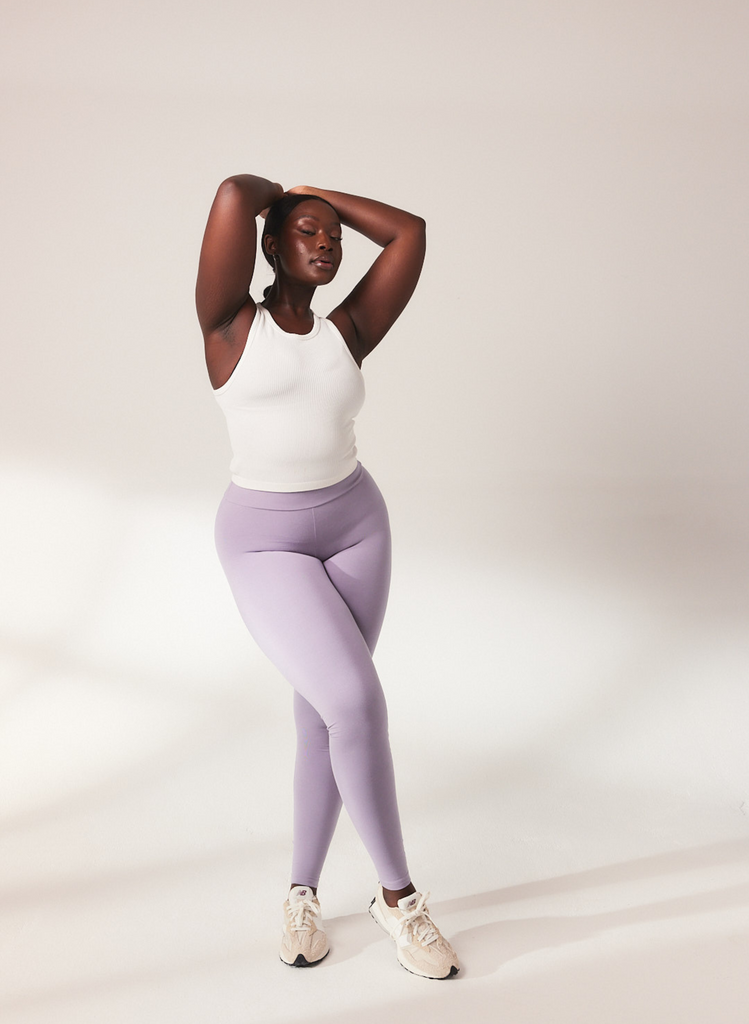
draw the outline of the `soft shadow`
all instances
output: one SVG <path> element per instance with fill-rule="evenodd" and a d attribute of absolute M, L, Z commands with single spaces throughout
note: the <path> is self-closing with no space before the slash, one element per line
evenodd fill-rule
<path fill-rule="evenodd" d="M 437 905 L 441 917 L 497 906 L 497 920 L 455 933 L 450 936 L 459 950 L 465 976 L 480 977 L 494 972 L 505 963 L 531 952 L 582 941 L 608 930 L 626 926 L 714 912 L 749 904 L 749 882 L 585 916 L 565 916 L 513 919 L 509 907 L 512 903 L 568 895 L 592 888 L 608 888 L 737 863 L 746 865 L 749 861 L 749 840 L 739 840 L 661 854 L 450 900 Z"/>

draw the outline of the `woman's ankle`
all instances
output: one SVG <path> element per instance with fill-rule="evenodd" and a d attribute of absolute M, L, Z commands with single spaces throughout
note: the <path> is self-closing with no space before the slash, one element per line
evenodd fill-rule
<path fill-rule="evenodd" d="M 398 900 L 406 896 L 412 895 L 416 890 L 413 884 L 409 883 L 408 885 L 400 889 L 394 890 L 390 890 L 383 886 L 383 896 L 387 905 L 392 908 L 397 908 Z"/>

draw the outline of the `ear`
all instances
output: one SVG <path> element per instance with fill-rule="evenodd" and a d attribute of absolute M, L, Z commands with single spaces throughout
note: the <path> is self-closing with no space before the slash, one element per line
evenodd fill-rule
<path fill-rule="evenodd" d="M 263 241 L 264 246 L 265 250 L 269 255 L 273 256 L 277 253 L 277 249 L 276 240 L 274 236 L 270 235 L 265 235 Z"/>

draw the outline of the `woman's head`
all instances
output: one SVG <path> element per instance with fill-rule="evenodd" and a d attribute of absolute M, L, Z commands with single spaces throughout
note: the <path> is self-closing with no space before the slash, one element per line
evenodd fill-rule
<path fill-rule="evenodd" d="M 278 276 L 279 270 L 295 276 L 301 274 L 315 285 L 326 283 L 334 277 L 342 258 L 340 218 L 332 205 L 319 197 L 295 193 L 285 194 L 270 207 L 266 218 L 261 242 L 263 254 Z"/>

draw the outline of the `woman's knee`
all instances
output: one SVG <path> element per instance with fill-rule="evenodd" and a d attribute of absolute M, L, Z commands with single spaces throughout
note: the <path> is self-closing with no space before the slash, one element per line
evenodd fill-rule
<path fill-rule="evenodd" d="M 380 687 L 342 693 L 328 715 L 326 723 L 330 737 L 361 743 L 387 734 L 388 724 L 387 705 Z"/>

